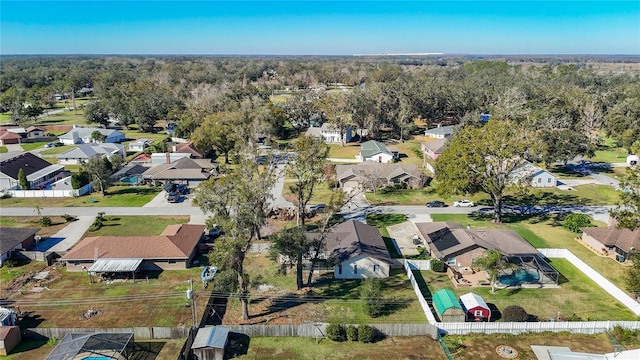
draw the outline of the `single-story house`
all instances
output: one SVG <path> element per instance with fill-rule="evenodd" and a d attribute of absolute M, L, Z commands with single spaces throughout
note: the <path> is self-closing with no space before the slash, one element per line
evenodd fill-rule
<path fill-rule="evenodd" d="M 151 163 L 151 155 L 149 154 L 144 154 L 144 153 L 137 156 L 128 163 L 138 164 L 139 165 L 146 164 L 150 165 Z"/>
<path fill-rule="evenodd" d="M 398 154 L 393 152 L 382 143 L 374 140 L 370 140 L 361 144 L 360 154 L 356 156 L 356 159 L 362 162 L 369 161 L 373 161 L 381 163 L 389 163 L 394 161 L 398 159 Z"/>
<path fill-rule="evenodd" d="M 0 189 L 13 189 L 19 187 L 19 182 L 18 175 L 21 168 L 27 177 L 31 189 L 34 189 L 45 186 L 58 179 L 64 177 L 64 166 L 51 164 L 45 160 L 29 152 L 6 159 L 0 162 Z"/>
<path fill-rule="evenodd" d="M 582 237 L 582 241 L 591 247 L 616 259 L 621 262 L 628 260 L 629 254 L 633 251 L 640 249 L 640 229 L 633 230 L 627 229 L 619 229 L 614 226 L 612 227 L 586 227 L 581 229 L 583 232 Z"/>
<path fill-rule="evenodd" d="M 377 228 L 355 220 L 351 220 L 334 226 L 328 233 L 326 239 L 326 249 L 325 258 L 333 258 L 339 263 L 334 266 L 334 278 L 341 279 L 384 278 L 389 277 L 391 267 L 394 263 L 388 251 L 382 236 Z M 311 238 L 316 237 L 317 233 L 306 233 L 307 237 Z"/>
<path fill-rule="evenodd" d="M 192 187 L 196 186 L 202 182 L 206 181 L 211 175 L 217 173 L 218 164 L 208 159 L 191 159 L 188 157 L 184 157 L 174 162 L 158 164 L 145 171 L 142 175 L 143 180 L 148 181 L 152 181 L 182 183 Z"/>
<path fill-rule="evenodd" d="M 468 293 L 460 296 L 460 302 L 462 307 L 466 314 L 466 319 L 470 321 L 490 321 L 491 314 L 491 310 L 487 304 L 482 297 L 474 293 Z"/>
<path fill-rule="evenodd" d="M 120 272 L 133 272 L 137 270 L 182 270 L 189 267 L 196 253 L 197 246 L 203 236 L 206 225 L 180 224 L 167 226 L 160 236 L 110 236 L 88 237 L 79 242 L 66 254 L 60 259 L 66 263 L 67 270 L 76 272 L 83 271 L 90 271 L 101 272 L 101 269 L 107 269 L 111 272 L 116 272 L 119 268 Z"/>
<path fill-rule="evenodd" d="M 425 137 L 441 139 L 444 139 L 450 137 L 453 133 L 454 129 L 454 125 L 445 126 L 441 126 L 440 124 L 435 128 L 425 130 Z"/>
<path fill-rule="evenodd" d="M 442 289 L 434 292 L 432 299 L 434 307 L 438 316 L 442 322 L 465 322 L 465 313 L 457 298 L 451 290 L 447 289 Z"/>
<path fill-rule="evenodd" d="M 40 228 L 20 228 L 0 227 L 0 267 L 7 260 L 18 250 L 27 249 L 35 243 L 35 237 Z"/>
<path fill-rule="evenodd" d="M 0 134 L 0 145 L 20 144 L 21 142 L 22 137 L 18 134 L 14 133 L 10 131 L 1 131 Z"/>
<path fill-rule="evenodd" d="M 197 360 L 224 360 L 225 349 L 227 345 L 228 339 L 229 329 L 218 326 L 206 326 L 202 328 L 199 328 L 196 335 L 191 348 Z"/>
<path fill-rule="evenodd" d="M 26 137 L 29 139 L 37 139 L 45 137 L 46 131 L 44 128 L 42 128 L 34 126 L 30 126 L 25 129 L 26 133 Z"/>
<path fill-rule="evenodd" d="M 443 153 L 446 148 L 446 139 L 437 139 L 437 140 L 422 142 L 421 144 L 421 148 L 424 154 L 430 158 L 435 160 Z"/>
<path fill-rule="evenodd" d="M 173 153 L 167 152 L 165 153 L 151 153 L 151 165 L 153 166 L 161 164 L 167 164 L 175 162 L 183 158 L 191 158 L 191 153 Z"/>
<path fill-rule="evenodd" d="M 515 170 L 509 175 L 512 182 L 517 183 L 523 183 L 536 188 L 557 187 L 558 178 L 548 171 L 532 164 L 529 162 L 525 162 L 521 167 Z"/>
<path fill-rule="evenodd" d="M 120 155 L 124 160 L 126 157 L 126 153 L 123 145 L 115 143 L 88 143 L 86 144 L 81 144 L 69 150 L 57 155 L 58 161 L 61 164 L 84 164 L 92 157 L 103 157 L 110 158 L 115 155 Z"/>
<path fill-rule="evenodd" d="M 353 136 L 353 128 L 351 125 L 347 126 L 342 135 L 340 134 L 340 130 L 332 124 L 327 123 L 323 123 L 321 127 L 310 127 L 306 132 L 306 136 L 313 136 L 322 137 L 325 143 L 347 143 L 351 141 Z"/>
<path fill-rule="evenodd" d="M 21 332 L 19 326 L 0 326 L 0 356 L 5 356 L 9 354 L 21 341 Z"/>
<path fill-rule="evenodd" d="M 94 131 L 100 132 L 105 138 L 103 143 L 119 143 L 125 140 L 125 136 L 122 132 L 113 129 L 97 128 L 91 128 L 75 127 L 72 130 L 65 134 L 59 136 L 59 141 L 66 145 L 70 145 L 87 143 L 98 142 L 91 138 L 91 136 Z"/>
<path fill-rule="evenodd" d="M 486 250 L 491 249 L 499 252 L 509 261 L 519 266 L 534 268 L 543 276 L 539 276 L 538 283 L 557 283 L 559 275 L 557 271 L 541 257 L 537 249 L 513 230 L 509 229 L 471 229 L 458 223 L 446 222 L 415 223 L 421 237 L 425 240 L 430 256 L 445 263 L 454 275 L 465 274 L 473 271 L 473 260 L 483 255 Z"/>
<path fill-rule="evenodd" d="M 374 183 L 378 185 L 387 185 L 403 183 L 408 185 L 411 188 L 421 188 L 423 180 L 421 171 L 416 165 L 408 164 L 386 164 L 370 161 L 358 164 L 336 165 L 336 178 L 340 186 L 344 188 L 349 188 L 366 187 Z"/>
<path fill-rule="evenodd" d="M 204 157 L 204 153 L 197 149 L 192 141 L 185 143 L 181 143 L 173 145 L 172 150 L 173 153 L 189 154 L 192 159 L 203 159 Z"/>
<path fill-rule="evenodd" d="M 45 360 L 91 359 L 132 359 L 135 351 L 135 341 L 133 333 L 78 333 L 68 332 L 60 341 L 47 357 Z"/>
<path fill-rule="evenodd" d="M 141 138 L 137 140 L 128 144 L 128 151 L 135 152 L 140 152 L 144 151 L 147 147 L 153 144 L 153 141 L 150 140 L 145 138 Z"/>
<path fill-rule="evenodd" d="M 640 155 L 628 155 L 626 161 L 627 164 L 631 166 L 633 166 L 640 165 Z"/>

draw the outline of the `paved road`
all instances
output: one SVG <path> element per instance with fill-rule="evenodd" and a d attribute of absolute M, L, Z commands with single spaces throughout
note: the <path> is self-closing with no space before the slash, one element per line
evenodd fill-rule
<path fill-rule="evenodd" d="M 293 203 L 285 199 L 282 195 L 285 183 L 286 163 L 284 164 L 280 164 L 276 166 L 276 170 L 277 180 L 275 185 L 271 191 L 272 198 L 268 205 L 274 208 L 285 208 L 296 207 Z"/>

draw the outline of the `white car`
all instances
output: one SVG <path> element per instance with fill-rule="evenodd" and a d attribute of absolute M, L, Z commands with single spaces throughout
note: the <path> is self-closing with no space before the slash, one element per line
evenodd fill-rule
<path fill-rule="evenodd" d="M 456 207 L 474 207 L 475 205 L 472 201 L 468 200 L 464 199 L 466 200 L 461 200 L 453 202 L 453 206 Z"/>

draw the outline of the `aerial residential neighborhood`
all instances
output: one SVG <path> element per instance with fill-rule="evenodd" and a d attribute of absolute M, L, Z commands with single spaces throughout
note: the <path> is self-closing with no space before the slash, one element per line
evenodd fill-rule
<path fill-rule="evenodd" d="M 581 2 L 558 11 L 556 2 L 400 2 L 317 3 L 243 2 L 101 2 L 99 12 L 90 3 L 4 3 L 0 69 L 0 357 L 12 360 L 374 359 L 639 359 L 640 351 L 640 50 L 636 33 L 638 9 L 626 3 Z M 525 38 L 526 50 L 503 36 L 504 31 Z M 492 19 L 470 32 L 480 17 Z"/>

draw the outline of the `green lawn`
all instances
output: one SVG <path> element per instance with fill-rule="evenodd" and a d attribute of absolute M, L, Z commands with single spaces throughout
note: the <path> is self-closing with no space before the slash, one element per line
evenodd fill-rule
<path fill-rule="evenodd" d="M 486 219 L 462 214 L 431 214 L 433 221 L 440 221 L 457 222 L 470 225 L 474 228 L 497 227 L 503 226 L 514 230 L 533 245 L 538 248 L 565 248 L 571 251 L 575 255 L 592 267 L 602 275 L 622 289 L 625 289 L 625 279 L 626 267 L 620 264 L 611 258 L 600 256 L 584 246 L 576 239 L 580 234 L 573 233 L 561 227 L 561 221 L 557 216 L 539 217 L 535 217 L 501 225 L 494 224 Z M 603 226 L 605 225 L 596 223 L 596 225 Z"/>
<path fill-rule="evenodd" d="M 397 148 L 399 150 L 400 158 L 400 164 L 411 164 L 422 165 L 424 161 L 421 148 L 421 140 L 408 140 L 401 143 L 393 144 L 388 146 Z"/>
<path fill-rule="evenodd" d="M 55 156 L 70 150 L 74 148 L 76 146 L 68 145 L 63 145 L 65 146 L 53 147 L 48 149 L 41 152 L 40 154 L 44 157 L 52 157 L 49 155 L 54 155 L 53 158 L 57 159 Z"/>
<path fill-rule="evenodd" d="M 108 189 L 107 195 L 103 197 L 98 193 L 94 193 L 77 198 L 12 198 L 0 199 L 0 207 L 34 207 L 38 205 L 44 207 L 81 207 L 85 206 L 92 207 L 138 207 L 147 203 L 157 195 L 161 190 L 161 188 L 126 186 L 113 186 Z"/>
<path fill-rule="evenodd" d="M 0 153 L 6 153 L 8 152 L 8 148 L 5 146 L 0 146 Z"/>
<path fill-rule="evenodd" d="M 355 161 L 355 156 L 360 154 L 360 143 L 347 143 L 344 147 L 339 144 L 328 144 L 329 148 L 329 152 L 328 157 L 331 158 L 354 159 Z"/>
<path fill-rule="evenodd" d="M 189 216 L 110 216 L 108 214 L 104 217 L 107 219 L 102 227 L 98 230 L 94 232 L 87 232 L 85 236 L 137 236 L 160 235 L 168 225 L 189 223 Z"/>
<path fill-rule="evenodd" d="M 421 276 L 427 284 L 431 294 L 443 288 L 451 289 L 458 297 L 470 291 L 482 296 L 488 304 L 494 304 L 500 311 L 509 305 L 520 305 L 529 313 L 544 321 L 550 318 L 556 318 L 560 312 L 561 316 L 569 317 L 573 314 L 585 320 L 637 320 L 638 318 L 628 309 L 609 295 L 597 284 L 564 259 L 552 259 L 551 264 L 560 272 L 562 280 L 559 288 L 530 289 L 526 288 L 510 288 L 498 290 L 494 294 L 490 294 L 491 287 L 461 288 L 455 288 L 446 274 L 429 271 L 414 272 L 417 276 Z"/>
<path fill-rule="evenodd" d="M 44 116 L 38 119 L 33 125 L 89 125 L 84 115 L 84 109 L 79 109 L 77 111 L 73 110 L 65 111 L 61 113 Z"/>
<path fill-rule="evenodd" d="M 609 205 L 614 204 L 618 201 L 620 193 L 611 186 L 594 184 L 574 186 L 572 190 L 562 190 L 555 188 L 529 188 L 529 195 L 525 198 L 519 198 L 506 193 L 504 200 L 504 205 L 527 203 L 533 205 Z M 490 200 L 488 195 L 484 193 L 477 193 L 473 195 L 452 196 L 446 200 L 436 193 L 434 187 L 430 186 L 420 190 L 407 189 L 405 190 L 397 190 L 387 193 L 378 190 L 375 195 L 371 192 L 366 193 L 367 200 L 374 205 L 423 205 L 427 202 L 435 200 L 440 200 L 450 205 L 454 201 L 460 199 L 468 199 L 479 205 L 487 206 L 491 205 Z"/>
<path fill-rule="evenodd" d="M 589 160 L 593 162 L 616 163 L 622 163 L 626 161 L 627 153 L 626 149 L 622 148 L 611 148 L 604 150 L 595 150 L 595 156 L 589 159 Z"/>
<path fill-rule="evenodd" d="M 310 201 L 309 205 L 321 203 L 329 204 L 332 194 L 334 194 L 333 190 L 329 188 L 328 183 L 325 182 L 321 182 L 314 187 L 313 195 Z M 294 179 L 286 179 L 285 182 L 282 195 L 286 199 L 294 203 L 297 203 L 296 195 L 291 192 L 290 186 L 296 183 Z M 336 191 L 341 191 L 341 189 L 336 189 Z"/>
<path fill-rule="evenodd" d="M 20 144 L 20 145 L 24 151 L 30 151 L 44 147 L 44 145 L 48 143 L 48 141 L 43 141 L 45 142 L 24 143 Z"/>

